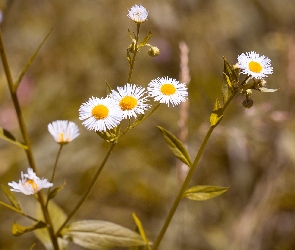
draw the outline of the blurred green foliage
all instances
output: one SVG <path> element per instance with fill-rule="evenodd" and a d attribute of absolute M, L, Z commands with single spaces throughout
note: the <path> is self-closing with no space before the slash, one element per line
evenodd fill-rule
<path fill-rule="evenodd" d="M 107 95 L 105 80 L 113 87 L 125 85 L 128 77 L 128 64 L 125 53 L 130 41 L 127 29 L 135 30 L 136 26 L 127 16 L 127 11 L 133 4 L 143 4 L 149 11 L 148 21 L 142 24 L 141 39 L 152 29 L 153 33 L 150 43 L 160 49 L 161 55 L 152 59 L 144 49 L 138 54 L 132 82 L 146 87 L 151 79 L 163 76 L 179 78 L 179 41 L 185 41 L 190 49 L 189 62 L 191 77 L 189 88 L 189 134 L 187 143 L 189 152 L 194 155 L 210 123 L 209 119 L 216 97 L 221 98 L 223 55 L 234 65 L 238 54 L 252 50 L 271 58 L 275 73 L 266 79 L 268 88 L 279 88 L 278 93 L 253 93 L 254 106 L 248 110 L 240 106 L 244 98 L 236 98 L 227 110 L 221 123 L 214 131 L 191 185 L 232 186 L 226 194 L 205 202 L 183 201 L 161 245 L 161 249 L 209 250 L 214 249 L 248 250 L 271 249 L 290 250 L 295 248 L 295 118 L 294 114 L 295 74 L 295 5 L 293 0 L 242 0 L 238 1 L 224 0 L 151 0 L 147 1 L 93 0 L 28 0 L 24 1 L 2 0 L 0 6 L 3 12 L 1 27 L 13 76 L 17 77 L 25 64 L 51 28 L 52 32 L 21 83 L 18 94 L 24 111 L 40 176 L 50 177 L 58 147 L 47 131 L 47 123 L 63 118 L 74 121 L 79 125 L 81 134 L 77 139 L 65 147 L 58 166 L 55 185 L 60 186 L 65 180 L 67 185 L 57 196 L 55 200 L 67 213 L 71 211 L 75 200 L 84 192 L 107 149 L 107 144 L 93 132 L 87 131 L 78 119 L 78 107 L 92 96 L 101 97 Z M 98 180 L 95 188 L 73 220 L 84 219 L 107 220 L 134 229 L 135 225 L 132 216 L 134 211 L 142 222 L 148 238 L 153 241 L 157 235 L 179 187 L 176 172 L 176 162 L 156 126 L 160 125 L 176 135 L 178 130 L 178 107 L 173 108 L 162 105 L 153 116 L 122 138 Z M 0 249 L 28 249 L 37 240 L 32 233 L 16 238 L 10 233 L 14 220 L 25 226 L 29 221 L 0 206 Z M 24 153 L 20 148 L 0 140 L 0 183 L 5 184 L 18 178 L 20 172 L 29 168 Z M 0 126 L 20 136 L 4 73 L 0 70 Z M 34 213 L 34 198 L 18 194 L 26 213 Z M 0 200 L 7 201 L 4 193 L 0 191 Z M 44 249 L 41 244 L 37 243 L 34 249 Z M 82 249 L 71 244 L 70 249 Z"/>

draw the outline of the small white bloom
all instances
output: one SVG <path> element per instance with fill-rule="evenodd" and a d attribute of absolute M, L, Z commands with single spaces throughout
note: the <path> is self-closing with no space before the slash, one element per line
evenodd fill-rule
<path fill-rule="evenodd" d="M 79 113 L 79 120 L 86 120 L 82 124 L 89 130 L 100 131 L 100 132 L 108 130 L 118 126 L 121 121 L 123 117 L 122 118 L 123 113 L 117 104 L 117 102 L 109 97 L 105 98 L 99 98 L 93 97 L 88 100 L 88 102 L 84 103 L 80 106 Z"/>
<path fill-rule="evenodd" d="M 241 69 L 243 74 L 246 74 L 255 78 L 260 79 L 267 77 L 268 74 L 272 74 L 273 72 L 273 68 L 271 65 L 271 60 L 263 55 L 261 56 L 252 50 L 251 52 L 246 52 L 246 54 L 242 53 L 243 54 L 239 55 L 237 59 L 239 68 Z"/>
<path fill-rule="evenodd" d="M 136 118 L 138 113 L 139 114 L 144 114 L 144 111 L 148 109 L 151 106 L 145 102 L 147 102 L 147 96 L 143 96 L 146 94 L 145 88 L 127 83 L 127 84 L 122 87 L 117 87 L 117 91 L 113 89 L 109 97 L 115 100 L 123 112 L 123 119 L 128 118 L 134 117 Z"/>
<path fill-rule="evenodd" d="M 77 137 L 79 136 L 79 129 L 77 125 L 73 122 L 72 122 L 65 120 L 58 120 L 48 124 L 48 130 L 53 137 L 55 141 L 59 143 L 60 144 L 66 144 L 73 140 Z"/>
<path fill-rule="evenodd" d="M 148 12 L 145 7 L 144 7 L 141 5 L 133 5 L 129 11 L 127 16 L 132 20 L 137 23 L 142 23 L 146 20 L 148 16 Z"/>
<path fill-rule="evenodd" d="M 48 179 L 41 179 L 38 177 L 36 175 L 33 170 L 34 169 L 28 168 L 28 172 L 27 174 L 23 174 L 23 172 L 21 172 L 21 180 L 19 180 L 19 183 L 13 182 L 8 183 L 8 185 L 12 187 L 11 191 L 17 192 L 21 192 L 26 195 L 31 195 L 36 193 L 42 189 L 44 188 L 48 188 L 53 186 L 54 185 L 46 180 Z"/>
<path fill-rule="evenodd" d="M 155 102 L 156 101 L 160 101 L 160 103 L 166 103 L 169 107 L 169 103 L 170 103 L 174 106 L 186 101 L 188 94 L 187 89 L 184 83 L 180 83 L 176 80 L 171 78 L 165 77 L 161 77 L 163 78 L 158 78 L 153 80 L 149 83 L 147 88 L 149 93 L 149 96 L 154 97 Z"/>

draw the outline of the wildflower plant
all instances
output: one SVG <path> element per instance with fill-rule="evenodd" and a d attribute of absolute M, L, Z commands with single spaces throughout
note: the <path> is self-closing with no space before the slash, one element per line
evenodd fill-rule
<path fill-rule="evenodd" d="M 222 100 L 216 99 L 209 120 L 210 126 L 195 156 L 192 159 L 185 145 L 174 135 L 162 127 L 158 127 L 173 155 L 189 167 L 188 173 L 179 190 L 155 241 L 147 238 L 143 225 L 136 215 L 132 214 L 138 232 L 134 231 L 112 222 L 97 220 L 70 221 L 85 202 L 107 162 L 114 148 L 126 133 L 139 125 L 155 112 L 161 104 L 166 104 L 170 108 L 188 101 L 188 90 L 186 83 L 182 83 L 168 76 L 160 77 L 152 80 L 145 86 L 132 83 L 133 73 L 138 52 L 145 47 L 149 48 L 147 54 L 152 57 L 159 55 L 160 51 L 157 47 L 148 43 L 152 35 L 151 30 L 140 42 L 139 35 L 141 25 L 147 20 L 148 12 L 142 5 L 134 5 L 128 12 L 128 16 L 136 25 L 136 32 L 128 31 L 131 42 L 127 49 L 127 58 L 129 70 L 127 81 L 114 89 L 107 83 L 108 91 L 105 95 L 97 97 L 92 96 L 79 107 L 78 114 L 83 126 L 109 143 L 109 149 L 99 165 L 91 181 L 83 194 L 77 202 L 73 204 L 72 211 L 66 215 L 62 209 L 57 206 L 53 200 L 55 196 L 60 194 L 65 184 L 54 188 L 54 179 L 62 148 L 80 135 L 79 128 L 75 123 L 65 120 L 58 120 L 48 124 L 48 130 L 60 148 L 57 155 L 50 180 L 44 178 L 40 179 L 37 175 L 37 167 L 34 160 L 32 149 L 22 112 L 16 93 L 21 80 L 49 35 L 49 33 L 25 66 L 17 81 L 13 83 L 2 37 L 0 31 L 0 50 L 2 62 L 11 96 L 16 110 L 23 141 L 17 140 L 8 130 L 1 128 L 0 137 L 22 148 L 26 153 L 29 167 L 27 173 L 21 172 L 21 180 L 17 182 L 11 182 L 1 187 L 12 205 L 0 201 L 1 205 L 28 218 L 35 223 L 30 226 L 22 226 L 15 222 L 12 229 L 12 233 L 17 236 L 33 231 L 47 249 L 66 249 L 70 241 L 87 249 L 110 249 L 116 247 L 130 247 L 130 249 L 158 249 L 168 227 L 181 201 L 186 198 L 192 200 L 205 200 L 213 198 L 227 191 L 230 187 L 189 185 L 207 143 L 213 131 L 223 119 L 226 109 L 234 97 L 241 93 L 245 98 L 242 105 L 247 108 L 251 108 L 254 103 L 251 96 L 253 90 L 264 92 L 274 92 L 276 89 L 267 89 L 264 78 L 273 72 L 270 59 L 253 52 L 243 53 L 237 57 L 237 64 L 232 65 L 224 58 L 223 80 L 222 87 Z M 26 195 L 34 195 L 40 206 L 41 215 L 34 215 L 25 213 L 20 205 L 14 192 L 20 192 Z M 48 187 L 47 193 L 41 192 Z M 247 74 L 244 79 L 241 74 Z"/>

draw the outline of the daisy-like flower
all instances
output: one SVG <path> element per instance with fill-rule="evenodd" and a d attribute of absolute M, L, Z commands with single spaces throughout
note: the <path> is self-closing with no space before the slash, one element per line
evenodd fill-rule
<path fill-rule="evenodd" d="M 138 113 L 139 114 L 144 114 L 144 111 L 148 109 L 151 106 L 145 102 L 147 102 L 147 96 L 143 96 L 146 94 L 145 88 L 131 84 L 128 83 L 122 87 L 117 87 L 117 91 L 113 89 L 109 97 L 115 100 L 119 106 L 123 113 L 123 119 L 128 118 L 134 117 L 136 118 Z"/>
<path fill-rule="evenodd" d="M 148 16 L 148 12 L 145 7 L 144 7 L 141 5 L 133 5 L 129 11 L 127 16 L 132 20 L 137 23 L 142 23 L 146 20 Z"/>
<path fill-rule="evenodd" d="M 101 98 L 93 97 L 88 100 L 88 102 L 84 103 L 80 106 L 79 113 L 79 120 L 86 120 L 82 124 L 89 130 L 104 132 L 117 126 L 121 122 L 123 113 L 117 104 L 118 103 L 109 97 L 105 98 Z"/>
<path fill-rule="evenodd" d="M 241 70 L 242 68 L 242 73 L 254 77 L 252 78 L 261 79 L 268 76 L 268 74 L 272 74 L 273 70 L 273 68 L 271 65 L 271 60 L 263 55 L 261 56 L 252 50 L 251 52 L 242 53 L 242 54 L 238 56 L 238 66 Z"/>
<path fill-rule="evenodd" d="M 59 143 L 60 144 L 66 144 L 70 142 L 79 136 L 79 129 L 77 125 L 73 122 L 65 120 L 58 120 L 48 124 L 48 130 L 53 137 L 55 141 Z"/>
<path fill-rule="evenodd" d="M 32 168 L 28 168 L 28 173 L 24 175 L 22 171 L 21 174 L 21 181 L 20 179 L 18 184 L 14 181 L 7 184 L 12 187 L 11 191 L 18 192 L 20 192 L 26 195 L 31 195 L 36 193 L 42 189 L 44 188 L 48 188 L 53 186 L 54 185 L 46 180 L 48 179 L 41 179 L 37 177 Z"/>
<path fill-rule="evenodd" d="M 175 79 L 170 78 L 166 77 L 161 77 L 163 78 L 158 78 L 153 80 L 149 83 L 147 88 L 148 90 L 149 96 L 154 97 L 155 102 L 156 101 L 160 101 L 160 103 L 166 103 L 169 107 L 169 103 L 170 103 L 174 106 L 186 101 L 188 94 L 187 89 L 184 83 L 180 83 Z"/>

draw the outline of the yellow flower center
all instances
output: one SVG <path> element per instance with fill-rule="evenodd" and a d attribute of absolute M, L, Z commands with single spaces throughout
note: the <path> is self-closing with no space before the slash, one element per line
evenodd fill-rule
<path fill-rule="evenodd" d="M 252 60 L 249 64 L 249 68 L 252 72 L 256 73 L 260 73 L 262 70 L 263 69 L 260 63 L 253 61 Z"/>
<path fill-rule="evenodd" d="M 108 116 L 109 110 L 107 107 L 101 104 L 100 104 L 96 106 L 92 109 L 92 113 L 93 117 L 94 117 L 99 120 L 106 118 Z"/>
<path fill-rule="evenodd" d="M 164 84 L 162 85 L 160 91 L 161 89 L 162 94 L 167 95 L 173 95 L 176 91 L 176 90 L 175 86 L 169 83 Z"/>
<path fill-rule="evenodd" d="M 38 190 L 38 185 L 33 181 L 35 180 L 29 180 L 31 179 L 27 180 L 26 181 L 24 184 L 25 185 L 30 185 L 34 191 L 36 193 Z"/>
<path fill-rule="evenodd" d="M 58 137 L 58 143 L 65 144 L 69 142 L 69 138 L 66 139 L 64 133 L 60 133 Z"/>
<path fill-rule="evenodd" d="M 119 105 L 120 106 L 122 111 L 129 110 L 131 110 L 136 107 L 137 103 L 137 99 L 134 97 L 130 96 L 126 96 L 124 97 L 120 100 Z"/>

